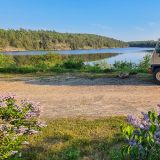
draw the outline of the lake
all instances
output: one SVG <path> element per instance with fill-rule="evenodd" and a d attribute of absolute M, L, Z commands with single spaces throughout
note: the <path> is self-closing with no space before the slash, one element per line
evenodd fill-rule
<path fill-rule="evenodd" d="M 108 64 L 112 64 L 116 61 L 127 61 L 135 63 L 137 63 L 141 60 L 142 60 L 145 55 L 150 53 L 155 49 L 153 48 L 144 48 L 134 47 L 131 47 L 127 48 L 110 48 L 100 49 L 82 50 L 69 50 L 51 51 L 26 51 L 10 52 L 6 52 L 6 54 L 17 55 L 36 55 L 45 54 L 49 52 L 57 53 L 62 54 L 71 54 L 75 55 L 80 54 L 93 54 L 108 53 L 112 53 L 114 55 L 115 53 L 115 56 L 114 56 L 107 58 L 103 59 L 104 62 L 105 60 Z M 93 63 L 99 62 L 101 60 L 96 61 L 92 62 Z"/>

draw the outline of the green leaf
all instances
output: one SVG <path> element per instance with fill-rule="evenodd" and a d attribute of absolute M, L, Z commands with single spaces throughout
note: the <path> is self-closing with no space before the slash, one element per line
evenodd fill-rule
<path fill-rule="evenodd" d="M 157 129 L 157 126 L 153 124 L 149 127 L 149 130 L 153 135 Z"/>

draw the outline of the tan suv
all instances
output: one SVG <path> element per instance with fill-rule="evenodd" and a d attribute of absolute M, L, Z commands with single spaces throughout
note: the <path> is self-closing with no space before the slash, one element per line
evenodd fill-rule
<path fill-rule="evenodd" d="M 151 60 L 151 72 L 152 70 L 154 80 L 156 84 L 160 85 L 160 38 L 156 46 L 155 50 L 152 55 Z"/>

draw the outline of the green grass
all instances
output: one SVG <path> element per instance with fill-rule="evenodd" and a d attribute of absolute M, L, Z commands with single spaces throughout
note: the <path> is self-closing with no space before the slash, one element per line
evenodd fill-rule
<path fill-rule="evenodd" d="M 94 119 L 85 119 L 79 118 L 73 119 L 69 119 L 53 120 L 48 122 L 49 126 L 45 128 L 41 134 L 30 138 L 30 145 L 23 150 L 22 154 L 23 160 L 100 160 L 113 159 L 120 153 L 120 147 L 123 142 L 124 144 L 124 139 L 121 134 L 120 129 L 120 124 L 126 124 L 125 117 L 107 117 L 109 118 L 98 119 L 92 120 Z M 119 152 L 115 151 L 115 147 Z"/>
<path fill-rule="evenodd" d="M 153 75 L 148 73 L 138 73 L 136 76 L 136 78 L 140 80 L 145 81 L 147 82 L 148 80 L 148 82 L 153 80 Z"/>
<path fill-rule="evenodd" d="M 44 73 L 44 72 L 30 73 L 22 74 L 18 73 L 20 74 L 12 73 L 0 73 L 0 79 L 3 80 L 1 79 L 5 79 L 9 78 L 7 79 L 18 78 L 18 79 L 25 78 L 38 78 L 49 77 L 64 76 L 74 76 L 82 78 L 96 79 L 97 78 L 106 78 L 104 77 L 110 78 L 114 78 L 118 76 L 118 73 L 116 72 L 100 73 L 85 72 L 81 72 L 75 71 L 76 72 L 62 73 L 56 73 L 52 72 Z"/>

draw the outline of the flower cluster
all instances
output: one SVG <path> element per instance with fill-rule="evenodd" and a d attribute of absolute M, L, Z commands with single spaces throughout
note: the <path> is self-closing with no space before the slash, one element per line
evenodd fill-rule
<path fill-rule="evenodd" d="M 40 129 L 46 126 L 46 122 L 40 121 L 41 109 L 40 105 L 39 104 L 32 101 L 24 100 L 20 102 L 16 99 L 15 95 L 9 94 L 5 94 L 7 95 L 0 95 L 0 136 L 1 140 L 0 145 L 0 159 L 5 159 L 18 153 L 18 148 L 19 150 L 20 145 L 28 144 L 28 143 L 25 139 L 26 135 L 30 135 L 39 133 Z"/>
<path fill-rule="evenodd" d="M 158 154 L 160 150 L 160 113 L 155 111 L 150 111 L 147 113 L 142 112 L 142 116 L 140 118 L 134 117 L 136 116 L 130 115 L 128 117 L 128 121 L 130 125 L 129 125 L 126 127 L 121 126 L 121 129 L 123 133 L 126 137 L 128 141 L 128 145 L 123 148 L 123 152 L 125 156 L 126 154 L 134 159 L 145 159 L 152 158 L 156 159 L 158 157 L 154 157 L 156 156 L 160 157 L 160 154 Z M 160 107 L 160 105 L 159 104 L 158 107 L 158 111 Z"/>

